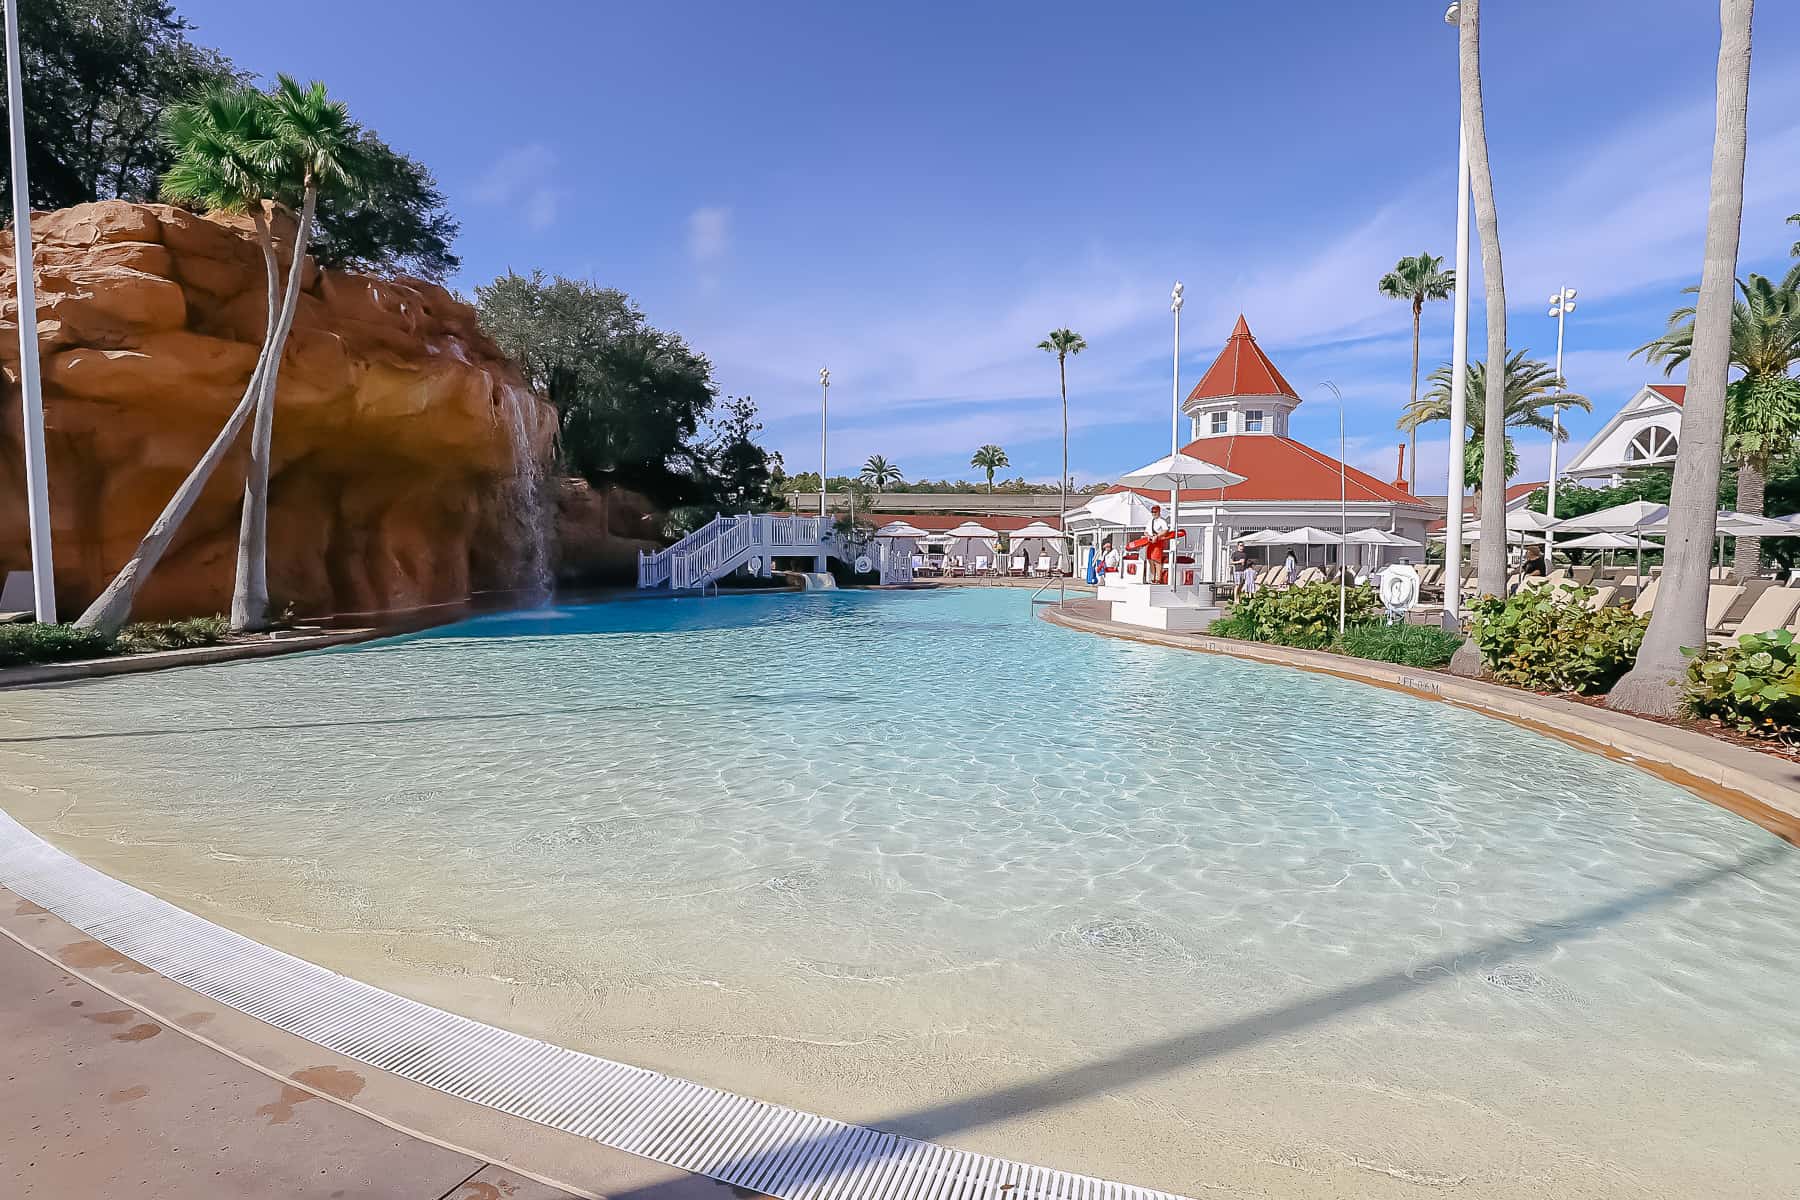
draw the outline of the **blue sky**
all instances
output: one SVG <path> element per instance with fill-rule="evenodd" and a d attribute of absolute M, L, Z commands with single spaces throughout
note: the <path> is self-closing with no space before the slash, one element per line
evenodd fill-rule
<path fill-rule="evenodd" d="M 998 441 L 1027 476 L 1054 480 L 1061 448 L 1054 362 L 1032 347 L 1053 326 L 1080 329 L 1091 349 L 1071 363 L 1072 471 L 1081 479 L 1112 476 L 1166 450 L 1170 390 L 1168 288 L 1184 280 L 1183 391 L 1205 370 L 1240 310 L 1303 397 L 1293 433 L 1324 448 L 1336 440 L 1337 414 L 1320 381 L 1342 387 L 1354 464 L 1391 476 L 1410 347 L 1408 306 L 1378 297 L 1374 281 L 1404 253 L 1454 254 L 1455 41 L 1436 0 L 1287 3 L 773 3 L 400 0 L 316 0 L 305 16 L 236 0 L 177 0 L 198 34 L 253 71 L 322 78 L 388 141 L 431 165 L 462 222 L 463 292 L 507 269 L 559 271 L 621 288 L 712 358 L 723 390 L 755 397 L 792 470 L 817 466 L 817 368 L 832 367 L 833 472 L 883 452 L 912 476 L 965 475 L 975 446 Z M 1555 334 L 1543 302 L 1565 280 L 1582 294 L 1568 333 L 1570 386 L 1594 398 L 1596 415 L 1572 418 L 1575 446 L 1652 373 L 1628 351 L 1657 332 L 1698 272 L 1711 138 L 1717 7 L 1703 0 L 1521 0 L 1486 6 L 1487 107 L 1514 344 L 1551 358 Z M 1800 200 L 1800 5 L 1764 3 L 1757 20 L 1742 270 L 1784 270 Z M 1422 371 L 1449 357 L 1450 304 L 1428 307 Z M 1442 491 L 1444 438 L 1421 442 L 1421 491 Z M 1548 443 L 1524 439 L 1521 478 L 1542 478 Z M 1477 287 L 1471 344 L 1483 344 Z"/>

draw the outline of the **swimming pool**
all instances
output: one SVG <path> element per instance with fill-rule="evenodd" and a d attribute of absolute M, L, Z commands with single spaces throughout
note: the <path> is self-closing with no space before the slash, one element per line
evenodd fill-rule
<path fill-rule="evenodd" d="M 1427 1187 L 1480 1195 L 1777 1195 L 1795 1179 L 1800 1089 L 1800 855 L 1757 827 L 1650 776 L 1484 716 L 1345 681 L 1077 633 L 1035 621 L 1021 592 L 972 589 L 915 593 L 823 593 L 598 605 L 495 617 L 347 650 L 0 696 L 0 799 L 35 830 L 96 865 L 229 926 L 374 983 L 550 1040 L 834 1116 L 1188 1194 L 1410 1196 Z"/>

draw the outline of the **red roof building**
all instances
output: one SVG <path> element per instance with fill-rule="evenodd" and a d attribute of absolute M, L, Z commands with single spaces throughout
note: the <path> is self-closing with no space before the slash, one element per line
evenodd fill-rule
<path fill-rule="evenodd" d="M 1180 498 L 1185 544 L 1211 565 L 1210 578 L 1223 579 L 1230 543 L 1244 534 L 1268 529 L 1285 530 L 1308 526 L 1392 531 L 1421 543 L 1421 548 L 1402 555 L 1422 562 L 1426 525 L 1437 513 L 1403 487 L 1387 482 L 1289 436 L 1290 417 L 1303 400 L 1256 340 L 1245 318 L 1240 315 L 1224 346 L 1181 405 L 1190 420 L 1192 438 L 1183 452 L 1244 477 L 1232 487 L 1182 491 Z M 1079 510 L 1070 516 L 1079 549 L 1117 533 Z M 1168 491 L 1129 489 L 1167 506 Z"/>

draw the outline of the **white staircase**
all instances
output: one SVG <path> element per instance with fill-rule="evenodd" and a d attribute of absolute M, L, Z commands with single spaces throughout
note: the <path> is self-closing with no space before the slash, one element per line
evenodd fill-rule
<path fill-rule="evenodd" d="M 755 558 L 761 559 L 765 574 L 772 557 L 820 557 L 836 552 L 836 537 L 830 523 L 817 516 L 806 517 L 781 514 L 752 514 L 737 516 L 720 516 L 662 551 L 639 554 L 638 583 L 639 589 L 698 590 Z"/>

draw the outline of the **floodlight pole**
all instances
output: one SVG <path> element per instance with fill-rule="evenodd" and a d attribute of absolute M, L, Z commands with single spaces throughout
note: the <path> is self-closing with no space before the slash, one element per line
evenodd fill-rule
<path fill-rule="evenodd" d="M 4 0 L 6 74 L 17 289 L 17 312 L 29 537 L 35 616 L 40 623 L 56 622 L 56 607 L 34 278 L 17 0 Z"/>
<path fill-rule="evenodd" d="M 819 374 L 822 391 L 821 421 L 820 515 L 822 524 L 820 532 L 821 539 L 824 535 L 823 523 L 827 517 L 827 506 L 826 502 L 828 489 L 826 469 L 827 456 L 828 402 L 830 382 L 829 368 L 822 367 Z"/>
<path fill-rule="evenodd" d="M 1564 285 L 1551 296 L 1549 314 L 1557 321 L 1557 341 L 1555 369 L 1558 393 L 1553 409 L 1553 425 L 1551 437 L 1546 515 L 1551 518 L 1556 517 L 1556 508 L 1559 470 L 1558 459 L 1561 436 L 1560 416 L 1562 405 L 1562 395 L 1566 390 L 1563 368 L 1564 344 L 1564 327 L 1567 314 L 1575 310 L 1576 291 Z M 1545 534 L 1545 548 L 1546 570 L 1550 567 L 1554 536 L 1553 530 L 1546 529 Z"/>
<path fill-rule="evenodd" d="M 1337 400 L 1340 422 L 1340 445 L 1339 449 L 1340 481 L 1340 529 L 1339 562 L 1340 589 L 1338 623 L 1340 638 L 1345 631 L 1347 622 L 1347 592 L 1348 582 L 1347 559 L 1347 466 L 1345 459 L 1347 452 L 1344 404 L 1340 389 L 1332 381 L 1325 381 L 1323 386 L 1329 390 Z"/>
<path fill-rule="evenodd" d="M 1470 251 L 1469 211 L 1470 171 L 1466 123 L 1461 119 L 1459 98 L 1459 127 L 1457 192 L 1456 252 L 1449 446 L 1447 458 L 1445 578 L 1443 625 L 1454 632 L 1461 631 L 1460 607 L 1463 577 L 1463 508 L 1465 484 L 1464 450 L 1467 433 L 1466 393 L 1468 352 L 1468 306 Z M 1460 28 L 1460 6 L 1453 3 L 1445 12 L 1445 22 Z"/>
<path fill-rule="evenodd" d="M 1179 437 L 1180 394 L 1179 377 L 1179 346 L 1180 320 L 1183 303 L 1183 284 L 1177 280 L 1171 294 L 1171 310 L 1173 315 L 1174 339 L 1171 419 L 1171 463 L 1180 450 Z M 1179 535 L 1180 517 L 1179 478 L 1171 478 L 1171 534 L 1168 570 L 1168 585 L 1172 593 L 1176 589 L 1179 570 L 1180 546 L 1181 540 Z"/>

